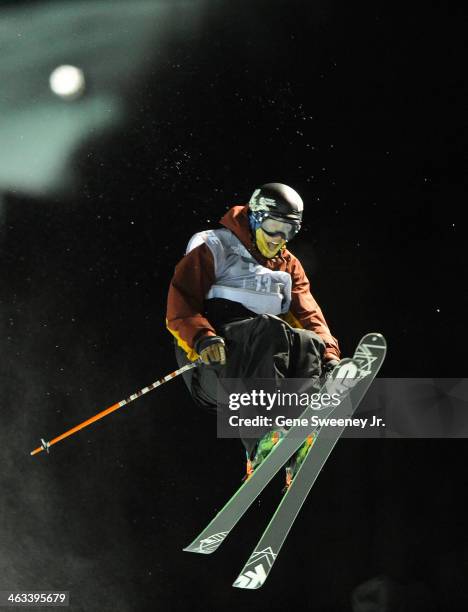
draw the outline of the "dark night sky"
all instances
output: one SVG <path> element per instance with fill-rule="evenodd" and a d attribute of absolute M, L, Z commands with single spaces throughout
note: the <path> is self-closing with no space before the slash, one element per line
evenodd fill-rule
<path fill-rule="evenodd" d="M 259 592 L 239 592 L 230 586 L 279 498 L 279 480 L 262 497 L 223 548 L 212 557 L 191 556 L 180 551 L 233 493 L 243 469 L 242 449 L 237 441 L 216 439 L 215 422 L 193 405 L 180 380 L 169 384 L 56 447 L 49 456 L 29 457 L 40 436 L 50 438 L 175 368 L 172 343 L 164 325 L 166 292 L 173 270 L 193 232 L 213 226 L 229 205 L 246 203 L 255 187 L 270 180 L 288 183 L 302 194 L 306 207 L 304 228 L 290 248 L 303 261 L 314 292 L 346 356 L 364 332 L 382 331 L 389 343 L 384 376 L 455 377 L 466 372 L 463 322 L 468 304 L 459 277 L 464 275 L 463 179 L 460 172 L 463 82 L 457 61 L 462 53 L 461 13 L 447 14 L 442 2 L 398 9 L 390 4 L 283 1 L 179 3 L 168 20 L 165 47 L 155 46 L 140 67 L 135 87 L 125 87 L 126 76 L 113 68 L 126 113 L 105 135 L 89 133 L 67 160 L 75 175 L 74 188 L 64 195 L 27 193 L 21 185 L 4 191 L 0 235 L 0 278 L 2 482 L 0 513 L 0 589 L 70 589 L 74 610 L 272 610 L 289 604 L 327 612 L 351 611 L 351 591 L 367 580 L 386 575 L 401 599 L 386 610 L 458 612 L 468 604 L 464 580 L 468 566 L 464 496 L 467 452 L 465 440 L 344 440 L 338 445 L 296 523 L 266 586 Z M 78 61 L 83 49 L 75 48 L 63 61 Z M 126 28 L 115 10 L 112 28 Z M 100 50 L 88 43 L 88 62 Z M 48 65 L 37 69 L 47 79 Z"/>

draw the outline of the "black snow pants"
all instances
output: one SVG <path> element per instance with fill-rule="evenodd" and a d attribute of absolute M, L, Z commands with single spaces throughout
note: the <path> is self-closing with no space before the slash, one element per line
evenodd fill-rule
<path fill-rule="evenodd" d="M 203 408 L 216 412 L 217 402 L 217 378 L 266 378 L 278 380 L 284 378 L 301 378 L 310 380 L 310 392 L 317 392 L 321 387 L 322 360 L 325 349 L 324 341 L 315 333 L 307 330 L 294 328 L 278 317 L 271 315 L 259 315 L 254 317 L 227 323 L 217 328 L 218 333 L 225 339 L 226 345 L 227 363 L 223 366 L 216 365 L 193 369 L 183 374 L 186 383 L 195 402 Z M 185 352 L 176 345 L 176 356 L 179 367 L 188 363 Z M 257 442 L 251 439 L 241 439 L 249 454 Z"/>

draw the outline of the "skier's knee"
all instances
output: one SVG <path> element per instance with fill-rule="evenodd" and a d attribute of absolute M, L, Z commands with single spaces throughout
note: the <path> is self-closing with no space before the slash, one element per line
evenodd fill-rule
<path fill-rule="evenodd" d="M 274 329 L 278 329 L 285 330 L 286 326 L 285 322 L 277 316 L 268 314 L 260 315 L 263 320 L 265 326 L 272 330 Z"/>
<path fill-rule="evenodd" d="M 325 344 L 322 338 L 316 333 L 310 330 L 300 329 L 295 328 L 294 332 L 299 341 L 301 346 L 306 346 L 307 353 L 314 353 L 322 358 L 325 351 Z"/>

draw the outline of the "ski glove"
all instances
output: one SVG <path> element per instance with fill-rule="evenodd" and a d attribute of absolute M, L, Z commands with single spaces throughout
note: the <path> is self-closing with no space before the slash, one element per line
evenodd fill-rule
<path fill-rule="evenodd" d="M 219 336 L 208 336 L 210 337 L 205 337 L 196 342 L 195 350 L 200 356 L 203 362 L 208 365 L 213 364 L 225 365 L 226 361 L 226 356 L 225 343 L 223 338 Z"/>

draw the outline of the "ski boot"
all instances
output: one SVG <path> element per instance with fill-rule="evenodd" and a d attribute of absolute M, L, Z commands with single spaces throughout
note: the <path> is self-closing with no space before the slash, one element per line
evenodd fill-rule
<path fill-rule="evenodd" d="M 289 488 L 295 476 L 311 448 L 314 442 L 315 438 L 315 434 L 310 434 L 305 441 L 290 460 L 286 468 L 286 484 L 283 492 L 286 492 Z"/>
<path fill-rule="evenodd" d="M 254 471 L 264 460 L 269 454 L 276 444 L 280 441 L 285 432 L 276 430 L 267 433 L 260 439 L 251 455 L 247 454 L 247 459 L 246 474 L 243 480 L 248 480 L 252 475 Z"/>

